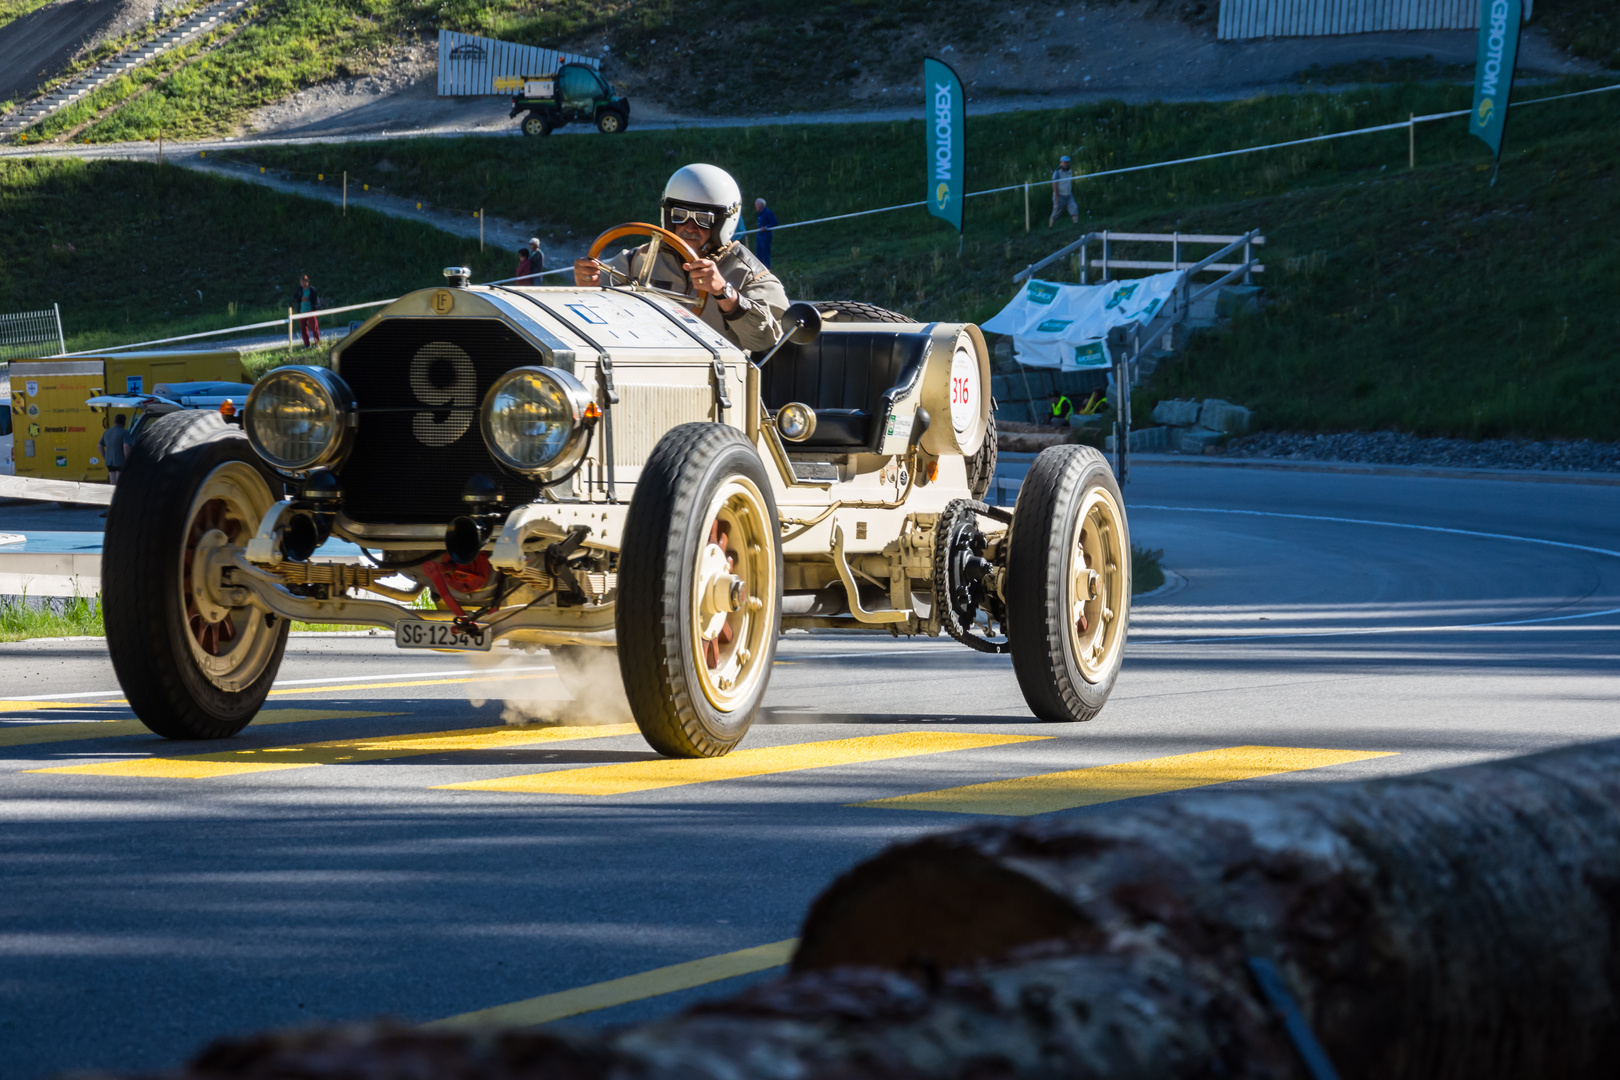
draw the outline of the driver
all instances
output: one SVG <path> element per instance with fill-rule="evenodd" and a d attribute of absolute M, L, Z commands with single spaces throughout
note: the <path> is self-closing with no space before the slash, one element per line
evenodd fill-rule
<path fill-rule="evenodd" d="M 779 320 L 789 304 L 783 285 L 755 255 L 732 237 L 740 219 L 741 199 L 739 186 L 727 172 L 710 164 L 692 164 L 681 168 L 670 177 L 660 202 L 662 226 L 684 239 L 701 258 L 686 264 L 665 245 L 660 247 L 648 281 L 651 287 L 695 297 L 699 289 L 712 297 L 699 316 L 744 351 L 768 350 L 782 334 Z M 599 285 L 604 267 L 610 283 L 641 276 L 650 243 L 603 262 L 580 258 L 573 263 L 576 286 Z"/>

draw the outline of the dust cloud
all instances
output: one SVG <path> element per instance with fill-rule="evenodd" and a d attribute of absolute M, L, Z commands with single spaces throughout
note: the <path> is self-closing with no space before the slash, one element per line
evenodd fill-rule
<path fill-rule="evenodd" d="M 528 654 L 518 650 L 467 654 L 470 668 L 483 674 L 509 675 L 509 678 L 483 679 L 467 685 L 470 704 L 479 709 L 491 700 L 502 702 L 501 722 L 510 725 L 590 726 L 633 722 L 621 677 L 616 649 L 590 646 L 560 646 L 543 653 Z M 552 671 L 540 661 L 540 655 L 549 655 Z"/>

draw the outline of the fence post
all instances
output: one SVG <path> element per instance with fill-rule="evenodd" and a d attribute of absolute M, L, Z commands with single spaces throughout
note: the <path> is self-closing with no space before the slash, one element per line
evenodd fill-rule
<path fill-rule="evenodd" d="M 1179 230 L 1172 233 L 1172 270 L 1181 270 L 1180 261 L 1180 249 Z"/>
<path fill-rule="evenodd" d="M 288 307 L 287 329 L 288 345 L 290 349 L 294 343 L 293 330 L 294 308 Z"/>
<path fill-rule="evenodd" d="M 59 304 L 53 301 L 53 309 L 55 313 L 60 349 L 61 354 L 66 355 L 65 343 L 60 316 Z"/>
<path fill-rule="evenodd" d="M 345 169 L 342 174 L 342 207 L 343 215 L 346 216 L 347 188 L 347 174 Z"/>
<path fill-rule="evenodd" d="M 481 207 L 478 212 L 478 216 L 480 223 L 480 252 L 484 252 L 484 214 Z"/>
<path fill-rule="evenodd" d="M 1030 211 L 1030 182 L 1026 181 L 1024 188 L 1024 206 L 1025 228 L 1026 235 L 1030 232 L 1031 228 Z"/>
<path fill-rule="evenodd" d="M 1409 113 L 1409 169 L 1415 169 L 1415 113 Z"/>
<path fill-rule="evenodd" d="M 1243 282 L 1246 286 L 1252 284 L 1252 271 L 1253 261 L 1252 247 L 1253 229 L 1245 239 L 1244 252 L 1244 271 Z"/>
<path fill-rule="evenodd" d="M 1102 235 L 1102 248 L 1101 281 L 1105 284 L 1109 279 L 1109 271 L 1110 243 L 1109 232 L 1105 229 Z"/>
<path fill-rule="evenodd" d="M 1088 264 L 1089 240 L 1087 239 L 1081 244 L 1079 283 L 1083 285 L 1087 284 L 1089 267 Z"/>

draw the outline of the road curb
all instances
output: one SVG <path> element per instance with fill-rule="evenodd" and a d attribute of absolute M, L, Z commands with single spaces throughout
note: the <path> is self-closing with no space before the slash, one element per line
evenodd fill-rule
<path fill-rule="evenodd" d="M 1368 463 L 1321 461 L 1302 461 L 1268 458 L 1239 458 L 1220 456 L 1199 457 L 1171 455 L 1132 454 L 1131 464 L 1138 467 L 1226 467 L 1288 471 L 1427 478 L 1491 480 L 1515 482 L 1573 484 L 1596 486 L 1620 486 L 1620 473 L 1566 472 L 1416 465 L 1412 466 Z"/>

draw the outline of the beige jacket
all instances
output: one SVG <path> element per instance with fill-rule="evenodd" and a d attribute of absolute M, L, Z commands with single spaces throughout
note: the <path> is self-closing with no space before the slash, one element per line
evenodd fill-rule
<path fill-rule="evenodd" d="M 737 310 L 728 314 L 721 311 L 717 298 L 711 296 L 700 317 L 732 342 L 748 352 L 769 349 L 782 334 L 780 319 L 789 303 L 782 283 L 742 244 L 734 241 L 712 255 L 723 278 L 737 290 L 742 301 Z M 681 259 L 661 246 L 648 283 L 657 288 L 695 296 Z M 605 265 L 639 280 L 648 245 L 644 245 L 603 261 Z M 614 280 L 611 275 L 606 275 L 603 283 Z"/>

